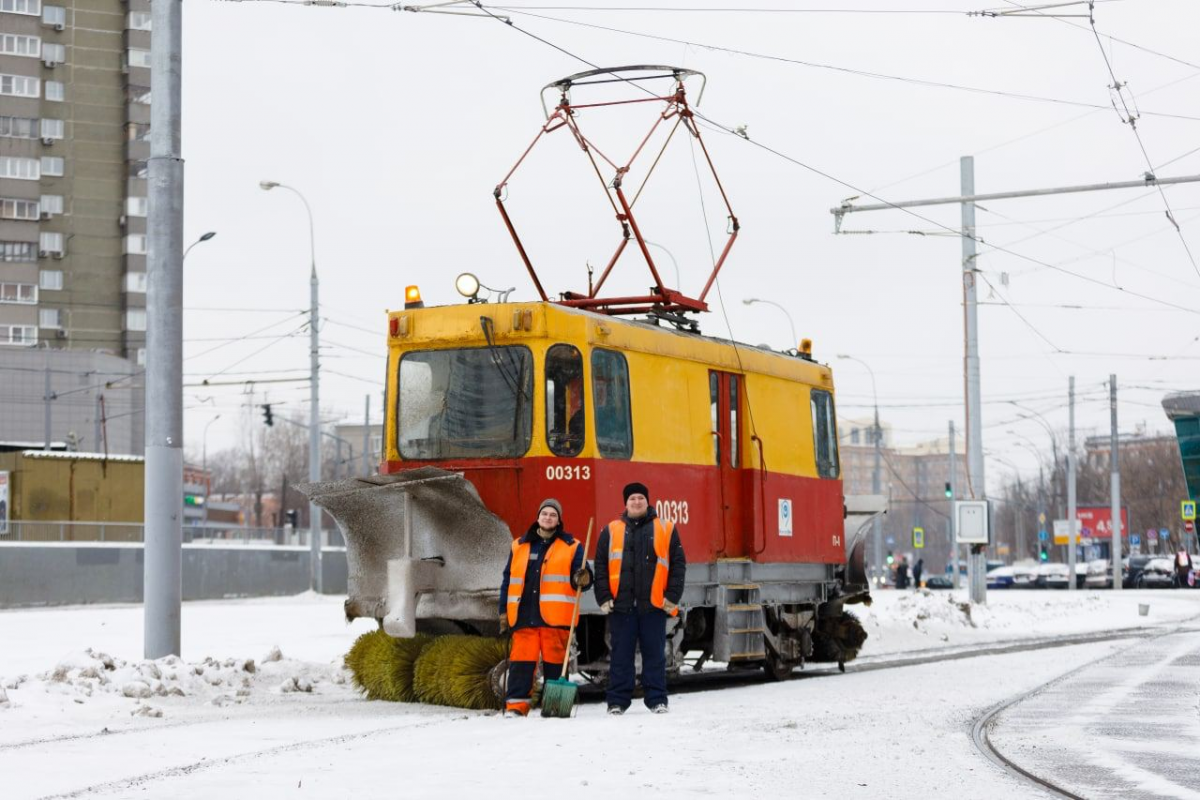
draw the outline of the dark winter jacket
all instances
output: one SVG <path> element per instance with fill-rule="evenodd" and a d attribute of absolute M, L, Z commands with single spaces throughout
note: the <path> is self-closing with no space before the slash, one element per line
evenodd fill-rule
<path fill-rule="evenodd" d="M 609 569 L 608 554 L 610 542 L 610 532 L 607 524 L 601 531 L 597 545 L 595 561 L 595 599 L 599 605 L 614 598 L 614 610 L 620 613 L 648 613 L 656 609 L 650 601 L 652 582 L 658 558 L 654 550 L 654 534 L 653 521 L 656 515 L 654 508 L 650 507 L 645 517 L 631 521 L 625 513 L 620 517 L 626 525 L 618 597 L 612 598 L 609 583 Z M 664 595 L 666 600 L 678 604 L 683 594 L 686 571 L 686 557 L 681 543 L 679 527 L 675 527 L 671 536 L 669 550 L 668 581 Z"/>
<path fill-rule="evenodd" d="M 571 534 L 564 532 L 560 526 L 555 535 L 548 539 L 544 539 L 537 534 L 538 526 L 535 522 L 519 540 L 523 543 L 528 542 L 531 546 L 516 623 L 512 628 L 548 627 L 541 616 L 538 594 L 541 581 L 540 574 L 545 555 L 553 541 L 560 539 L 567 545 L 573 544 L 576 540 Z M 498 614 L 502 615 L 506 613 L 508 592 L 511 574 L 512 554 L 511 549 L 503 573 L 500 590 Z M 585 555 L 581 544 L 572 559 L 571 576 L 572 588 L 578 590 L 574 575 L 586 566 Z"/>

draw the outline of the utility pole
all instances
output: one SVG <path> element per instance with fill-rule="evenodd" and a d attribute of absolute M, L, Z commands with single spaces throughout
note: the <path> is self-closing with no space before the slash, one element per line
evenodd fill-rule
<path fill-rule="evenodd" d="M 370 442 L 371 438 L 370 423 L 370 394 L 366 394 L 365 399 L 363 441 L 362 454 L 363 472 L 364 476 L 368 476 L 372 474 L 371 463 L 371 451 Z"/>
<path fill-rule="evenodd" d="M 962 241 L 962 279 L 963 283 L 965 339 L 964 368 L 966 391 L 968 490 L 972 499 L 985 499 L 986 492 L 982 439 L 980 367 L 978 345 L 975 204 L 971 200 L 961 203 Z M 971 545 L 968 563 L 968 577 L 971 603 L 986 603 L 986 564 L 985 545 Z M 973 157 L 965 156 L 960 159 L 961 192 L 965 198 L 974 194 L 974 172 Z"/>
<path fill-rule="evenodd" d="M 151 153 L 149 161 L 149 237 L 147 319 L 144 539 L 144 656 L 149 659 L 181 654 L 182 503 L 183 489 L 182 325 L 183 197 L 184 164 L 181 155 L 181 102 L 182 0 L 159 0 L 152 4 L 151 83 Z"/>
<path fill-rule="evenodd" d="M 954 420 L 949 421 L 949 479 L 951 490 L 949 519 L 952 554 L 953 585 L 956 590 L 960 587 L 959 562 L 959 547 L 957 537 L 957 519 L 955 504 L 958 495 L 957 488 L 957 461 L 955 427 Z"/>
<path fill-rule="evenodd" d="M 1077 532 L 1078 524 L 1077 517 L 1075 443 L 1075 379 L 1072 375 L 1069 379 L 1069 425 L 1067 457 L 1067 494 L 1068 560 L 1069 576 L 1068 587 L 1069 591 L 1075 591 L 1075 579 L 1074 575 L 1077 545 Z"/>
<path fill-rule="evenodd" d="M 1117 411 L 1117 387 L 1115 374 L 1110 374 L 1110 405 L 1111 427 L 1110 467 L 1111 473 L 1111 506 L 1112 520 L 1111 543 L 1113 578 L 1113 589 L 1119 591 L 1122 587 L 1121 503 L 1120 486 L 1118 422 Z"/>
<path fill-rule="evenodd" d="M 872 478 L 872 491 L 875 496 L 879 496 L 882 490 L 881 485 L 881 430 L 878 405 L 876 396 L 873 431 L 874 445 L 874 464 Z M 877 575 L 882 579 L 885 565 L 880 515 L 876 514 L 873 521 L 873 537 L 876 560 Z"/>
<path fill-rule="evenodd" d="M 49 451 L 52 449 L 52 404 L 53 397 L 51 371 L 49 367 L 45 367 L 44 380 L 45 385 L 44 392 L 44 450 Z"/>

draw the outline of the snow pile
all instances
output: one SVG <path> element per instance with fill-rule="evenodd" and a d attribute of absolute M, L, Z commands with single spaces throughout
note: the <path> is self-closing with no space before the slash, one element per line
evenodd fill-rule
<path fill-rule="evenodd" d="M 208 656 L 201 661 L 187 662 L 173 655 L 155 660 L 126 661 L 91 648 L 73 652 L 60 659 L 54 668 L 31 677 L 23 675 L 5 680 L 0 686 L 0 708 L 15 705 L 3 690 L 40 691 L 52 695 L 68 696 L 79 704 L 96 695 L 132 699 L 137 705 L 130 713 L 137 716 L 163 717 L 163 710 L 149 703 L 168 701 L 173 698 L 188 698 L 192 704 L 198 701 L 220 706 L 243 703 L 257 693 L 283 694 L 320 692 L 322 687 L 341 687 L 346 685 L 348 676 L 339 660 L 324 665 L 285 658 L 277 645 L 258 662 L 250 658 L 228 658 L 222 661 Z"/>
<path fill-rule="evenodd" d="M 891 654 L 945 645 L 958 645 L 1142 627 L 1190 618 L 1197 612 L 1196 600 L 1185 592 L 1158 592 L 1151 597 L 1161 613 L 1154 619 L 1137 617 L 1136 607 L 1139 602 L 1147 602 L 1146 592 L 1124 591 L 1120 593 L 1091 591 L 990 591 L 985 605 L 970 605 L 965 591 L 882 591 L 874 593 L 871 607 L 856 606 L 851 609 L 861 620 L 869 635 L 861 655 Z"/>

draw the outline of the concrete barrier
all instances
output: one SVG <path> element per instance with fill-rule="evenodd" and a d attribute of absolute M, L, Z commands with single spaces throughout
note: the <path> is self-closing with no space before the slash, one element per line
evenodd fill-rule
<path fill-rule="evenodd" d="M 142 544 L 92 543 L 4 543 L 0 545 L 0 608 L 92 603 L 141 602 L 143 598 L 143 574 L 144 554 Z M 310 557 L 307 547 L 196 544 L 183 546 L 183 599 L 191 600 L 292 595 L 309 589 Z M 323 551 L 322 566 L 324 594 L 344 595 L 347 590 L 347 569 L 344 549 L 328 548 Z"/>

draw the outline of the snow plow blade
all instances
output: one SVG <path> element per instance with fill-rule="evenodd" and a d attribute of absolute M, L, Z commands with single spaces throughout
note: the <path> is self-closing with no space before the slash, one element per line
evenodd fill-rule
<path fill-rule="evenodd" d="M 866 588 L 869 582 L 866 567 L 866 557 L 868 526 L 877 517 L 887 512 L 887 497 L 879 495 L 847 495 L 844 499 L 845 514 L 844 523 L 844 540 L 847 558 L 846 584 L 851 587 Z"/>
<path fill-rule="evenodd" d="M 366 617 L 381 620 L 386 631 L 396 637 L 413 637 L 418 618 L 476 621 L 495 619 L 500 578 L 513 540 L 508 527 L 483 505 L 474 486 L 459 474 L 426 466 L 398 474 L 297 485 L 297 489 L 331 514 L 346 540 L 349 594 L 344 606 L 347 619 Z"/>

